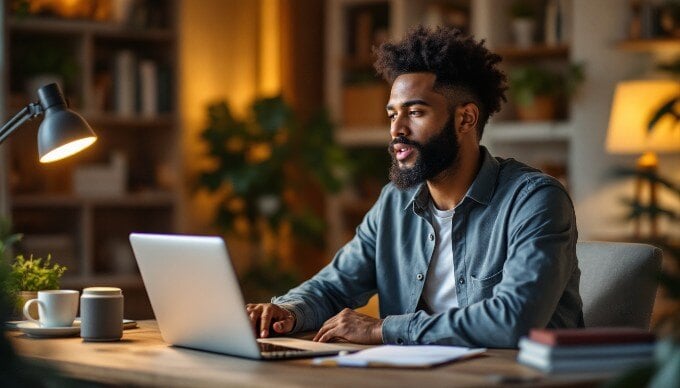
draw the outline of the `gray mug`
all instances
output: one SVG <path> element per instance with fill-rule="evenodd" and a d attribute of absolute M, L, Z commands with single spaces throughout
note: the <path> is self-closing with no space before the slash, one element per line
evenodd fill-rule
<path fill-rule="evenodd" d="M 81 317 L 81 337 L 86 341 L 116 341 L 121 339 L 123 331 L 123 311 L 124 301 L 121 289 L 113 287 L 90 287 L 83 290 L 80 301 Z"/>

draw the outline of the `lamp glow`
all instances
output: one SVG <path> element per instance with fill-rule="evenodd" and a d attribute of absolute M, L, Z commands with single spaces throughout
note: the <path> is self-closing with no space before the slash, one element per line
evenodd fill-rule
<path fill-rule="evenodd" d="M 82 139 L 76 140 L 59 147 L 51 151 L 40 157 L 39 161 L 42 163 L 48 163 L 63 159 L 75 154 L 88 147 L 98 139 L 95 137 L 88 137 Z"/>

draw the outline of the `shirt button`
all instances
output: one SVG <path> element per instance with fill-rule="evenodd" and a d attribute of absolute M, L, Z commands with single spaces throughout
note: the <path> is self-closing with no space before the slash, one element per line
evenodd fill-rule
<path fill-rule="evenodd" d="M 422 273 L 418 273 L 416 276 L 416 279 L 420 281 L 422 281 L 424 279 L 424 275 Z"/>
<path fill-rule="evenodd" d="M 401 338 L 397 338 L 397 344 L 402 345 L 404 342 L 405 341 Z"/>
<path fill-rule="evenodd" d="M 459 280 L 459 284 L 465 284 L 465 279 L 462 277 L 460 277 Z"/>
<path fill-rule="evenodd" d="M 430 241 L 434 241 L 435 237 L 434 234 L 429 234 L 429 237 Z"/>

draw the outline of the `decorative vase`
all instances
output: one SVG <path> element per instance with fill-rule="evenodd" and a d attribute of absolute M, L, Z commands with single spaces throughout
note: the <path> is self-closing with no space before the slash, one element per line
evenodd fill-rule
<path fill-rule="evenodd" d="M 518 118 L 523 121 L 547 121 L 555 119 L 556 115 L 556 99 L 551 96 L 535 96 L 533 99 L 533 103 L 529 105 L 517 105 L 516 109 Z"/>
<path fill-rule="evenodd" d="M 528 18 L 518 18 L 512 20 L 512 24 L 513 34 L 516 46 L 522 48 L 527 48 L 532 46 L 534 42 L 535 20 Z"/>

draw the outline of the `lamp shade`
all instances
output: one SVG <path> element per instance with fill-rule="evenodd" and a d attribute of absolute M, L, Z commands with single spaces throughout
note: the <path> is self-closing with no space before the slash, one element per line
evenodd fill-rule
<path fill-rule="evenodd" d="M 50 84 L 39 89 L 38 93 L 45 116 L 39 128 L 38 135 L 38 147 L 40 162 L 45 163 L 56 161 L 74 154 L 94 143 L 97 138 L 88 123 L 78 114 L 68 108 L 65 100 L 57 84 Z"/>
<path fill-rule="evenodd" d="M 606 150 L 611 153 L 637 154 L 648 152 L 675 152 L 680 151 L 680 122 L 670 115 L 666 115 L 658 121 L 651 131 L 648 130 L 648 124 L 656 112 L 665 104 L 673 98 L 680 96 L 680 83 L 676 80 L 640 80 L 620 82 L 616 88 L 612 105 L 606 141 Z"/>

